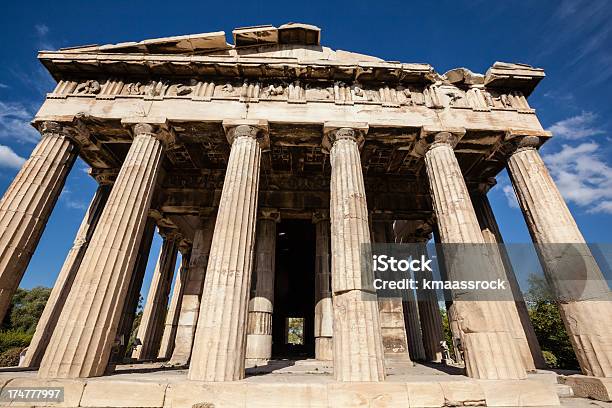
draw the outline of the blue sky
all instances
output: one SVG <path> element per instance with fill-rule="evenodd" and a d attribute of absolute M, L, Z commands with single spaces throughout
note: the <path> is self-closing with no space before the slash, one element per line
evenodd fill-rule
<path fill-rule="evenodd" d="M 483 74 L 494 61 L 521 62 L 544 68 L 548 76 L 529 99 L 544 127 L 555 132 L 555 138 L 541 150 L 588 242 L 611 242 L 612 216 L 611 104 L 612 91 L 612 3 L 606 0 L 536 1 L 438 1 L 409 3 L 405 1 L 309 1 L 305 3 L 280 1 L 213 2 L 107 1 L 101 2 L 67 1 L 58 2 L 38 1 L 5 3 L 0 18 L 0 33 L 2 40 L 0 72 L 0 193 L 5 191 L 24 159 L 28 157 L 39 136 L 28 124 L 54 83 L 36 59 L 36 50 L 96 43 L 100 44 L 223 30 L 230 36 L 234 27 L 304 21 L 322 27 L 322 45 L 378 56 L 388 60 L 429 63 L 440 73 L 462 66 Z M 95 188 L 83 162 L 77 161 L 21 285 L 27 288 L 39 285 L 52 286 Z M 529 242 L 529 236 L 506 175 L 501 173 L 490 197 L 506 242 Z M 159 250 L 160 240 L 156 238 L 151 253 L 144 294 Z"/>

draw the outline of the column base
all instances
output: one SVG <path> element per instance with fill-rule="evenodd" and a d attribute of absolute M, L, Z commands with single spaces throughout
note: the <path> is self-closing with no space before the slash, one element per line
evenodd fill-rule
<path fill-rule="evenodd" d="M 245 358 L 245 368 L 261 367 L 267 365 L 270 361 L 270 359 L 265 359 L 249 358 Z"/>
<path fill-rule="evenodd" d="M 247 337 L 246 362 L 251 361 L 267 362 L 271 358 L 272 342 L 272 335 L 262 334 L 248 334 Z"/>
<path fill-rule="evenodd" d="M 315 337 L 315 359 L 322 361 L 333 361 L 333 337 Z"/>
<path fill-rule="evenodd" d="M 605 378 L 580 375 L 572 375 L 565 377 L 560 377 L 560 382 L 571 387 L 575 396 L 578 397 L 589 398 L 606 402 L 612 402 L 612 378 L 604 377 Z"/>

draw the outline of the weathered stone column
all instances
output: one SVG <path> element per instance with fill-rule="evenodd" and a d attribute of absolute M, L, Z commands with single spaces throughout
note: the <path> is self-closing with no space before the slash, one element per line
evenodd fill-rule
<path fill-rule="evenodd" d="M 219 206 L 201 303 L 188 378 L 192 380 L 215 381 L 233 381 L 245 378 L 246 328 L 255 232 L 261 155 L 262 149 L 267 146 L 267 122 L 228 123 L 224 122 L 230 144 L 232 145 Z"/>
<path fill-rule="evenodd" d="M 178 242 L 181 238 L 176 231 L 166 231 L 160 228 L 160 233 L 163 237 L 163 241 L 162 245 L 147 297 L 138 331 L 137 336 L 141 343 L 133 350 L 132 357 L 139 360 L 146 360 L 155 359 L 159 351 L 168 302 L 168 298 L 174 272 L 178 250 Z"/>
<path fill-rule="evenodd" d="M 511 328 L 524 364 L 528 371 L 533 371 L 537 368 L 547 368 L 534 330 L 530 320 L 526 304 L 507 252 L 503 245 L 503 240 L 489 201 L 487 195 L 488 190 L 496 183 L 494 179 L 487 183 L 481 183 L 477 189 L 472 193 L 471 197 L 482 232 L 485 241 L 492 244 L 501 244 L 499 250 L 505 272 L 506 278 L 512 291 L 516 312 L 511 309 L 510 318 Z"/>
<path fill-rule="evenodd" d="M 460 326 L 460 332 L 468 376 L 483 379 L 501 379 L 526 378 L 526 371 L 506 322 L 505 302 L 485 300 L 478 301 L 462 299 L 453 293 L 454 298 L 453 305 L 457 314 L 457 321 Z M 457 137 L 448 131 L 430 134 L 432 143 L 425 152 L 425 162 L 433 200 L 433 205 L 439 227 L 441 239 L 444 244 L 484 244 L 485 242 L 476 217 L 462 173 L 452 147 L 457 143 Z M 462 260 L 460 256 L 468 254 L 456 253 L 453 262 L 459 261 L 459 270 L 455 266 L 447 268 L 451 280 L 461 280 L 463 262 L 472 260 Z M 483 262 L 477 266 L 487 267 Z"/>
<path fill-rule="evenodd" d="M 69 251 L 57 278 L 41 316 L 37 324 L 35 333 L 28 347 L 24 360 L 20 363 L 20 367 L 38 367 L 41 361 L 65 303 L 86 250 L 93 234 L 112 187 L 105 183 L 99 185 L 90 204 L 77 233 L 72 247 Z"/>
<path fill-rule="evenodd" d="M 612 300 L 609 288 L 578 227 L 537 150 L 539 139 L 535 136 L 528 136 L 519 139 L 507 165 L 510 177 L 533 240 L 536 244 L 547 280 L 557 295 L 562 297 L 559 300 L 560 312 L 582 370 L 583 374 L 601 377 L 612 377 L 612 322 L 604 317 L 612 316 Z"/>
<path fill-rule="evenodd" d="M 416 302 L 412 292 L 412 306 L 415 313 L 407 315 L 402 298 L 384 298 L 378 297 L 378 303 L 382 340 L 385 354 L 400 357 L 409 360 L 414 357 L 413 351 L 418 354 L 416 347 L 417 343 L 421 343 L 420 325 L 418 323 L 418 314 L 416 311 Z M 391 221 L 371 221 L 371 235 L 373 243 L 382 244 L 393 244 L 395 241 L 395 235 Z M 416 317 L 417 321 L 412 323 L 412 326 L 408 327 L 408 319 Z M 419 332 L 414 332 L 409 329 L 415 329 Z M 405 292 L 410 296 L 410 291 Z M 422 343 L 420 349 L 422 352 Z"/>
<path fill-rule="evenodd" d="M 158 355 L 158 359 L 170 359 L 173 353 L 178 324 L 187 276 L 188 276 L 191 247 L 184 240 L 179 246 L 179 251 L 181 254 L 181 264 L 175 281 L 172 295 L 165 322 L 160 348 Z"/>
<path fill-rule="evenodd" d="M 203 288 L 213 235 L 216 216 L 211 216 L 206 218 L 201 218 L 200 223 L 200 227 L 196 229 L 189 262 L 189 266 L 182 301 L 180 305 L 180 309 L 176 332 L 174 348 L 170 362 L 172 365 L 186 365 L 189 361 L 191 356 L 198 318 Z"/>
<path fill-rule="evenodd" d="M 315 224 L 316 233 L 315 266 L 315 320 L 314 325 L 315 347 L 315 356 L 316 360 L 329 361 L 333 360 L 333 315 L 331 285 L 330 256 L 330 224 L 328 211 L 318 211 L 313 214 L 312 222 Z"/>
<path fill-rule="evenodd" d="M 40 367 L 38 375 L 43 378 L 66 378 L 99 376 L 104 373 L 115 338 L 124 302 L 145 224 L 161 163 L 163 147 L 152 125 L 140 123 L 134 126 L 135 136 L 101 216 L 100 220 L 85 254 L 69 295 Z"/>
<path fill-rule="evenodd" d="M 270 360 L 272 352 L 272 320 L 274 297 L 275 262 L 276 248 L 276 223 L 280 221 L 280 215 L 277 209 L 261 209 L 257 223 L 255 248 L 254 281 L 255 292 L 249 303 L 249 310 L 247 328 L 247 336 L 246 363 L 250 365 L 257 364 L 264 364 Z"/>
<path fill-rule="evenodd" d="M 426 361 L 441 362 L 443 358 L 441 343 L 443 340 L 443 332 L 441 314 L 436 291 L 432 289 L 427 289 L 419 286 L 416 292 L 420 325 L 422 336 L 422 342 Z M 396 221 L 394 227 L 397 237 L 401 243 L 410 243 L 422 246 L 423 254 L 427 254 L 427 250 L 426 246 L 431 237 L 432 228 L 429 222 L 418 220 L 414 221 L 409 220 L 405 221 Z M 430 270 L 424 270 L 415 274 L 415 278 L 420 281 L 424 279 L 430 281 L 434 279 Z"/>
<path fill-rule="evenodd" d="M 121 363 L 125 357 L 131 357 L 132 350 L 126 350 L 133 331 L 133 326 L 141 295 L 140 294 L 154 236 L 156 228 L 156 222 L 154 217 L 150 216 L 150 211 L 147 219 L 130 279 L 121 315 L 118 326 L 116 338 L 116 346 L 112 348 L 108 373 L 113 371 L 112 363 Z"/>
<path fill-rule="evenodd" d="M 334 378 L 340 381 L 383 381 L 385 377 L 384 357 L 377 299 L 373 283 L 373 275 L 370 259 L 366 254 L 362 259 L 362 250 L 369 248 L 370 240 L 367 203 L 359 150 L 363 143 L 367 125 L 363 124 L 336 124 L 326 123 L 324 127 L 324 136 L 323 147 L 329 151 L 331 158 L 331 200 L 330 204 L 332 264 L 332 283 L 334 318 L 333 326 L 334 362 Z"/>
<path fill-rule="evenodd" d="M 77 155 L 77 148 L 61 125 L 55 122 L 43 122 L 40 128 L 42 138 L 5 193 L 0 202 L 0 322 L 4 318 L 13 296 L 21 280 L 66 180 Z"/>

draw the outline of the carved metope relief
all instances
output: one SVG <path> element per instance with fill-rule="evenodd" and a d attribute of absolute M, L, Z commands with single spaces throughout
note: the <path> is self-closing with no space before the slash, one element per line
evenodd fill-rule
<path fill-rule="evenodd" d="M 467 89 L 439 81 L 425 86 L 416 84 L 368 84 L 357 81 L 303 80 L 271 79 L 262 81 L 249 78 L 210 79 L 206 80 L 193 78 L 181 80 L 152 79 L 130 80 L 114 77 L 103 80 L 94 79 L 75 81 L 67 79 L 60 80 L 50 98 L 64 98 L 71 95 L 75 95 L 100 99 L 113 99 L 117 97 L 140 97 L 146 99 L 188 99 L 196 101 L 210 101 L 214 99 L 235 100 L 246 103 L 256 103 L 260 101 L 274 101 L 290 103 L 328 102 L 340 105 L 369 104 L 379 104 L 384 107 L 395 108 L 403 106 L 423 106 L 433 109 L 445 109 L 449 108 L 470 109 L 475 111 L 512 110 L 521 113 L 534 113 L 521 91 L 502 91 L 486 89 L 483 85 L 475 85 Z"/>

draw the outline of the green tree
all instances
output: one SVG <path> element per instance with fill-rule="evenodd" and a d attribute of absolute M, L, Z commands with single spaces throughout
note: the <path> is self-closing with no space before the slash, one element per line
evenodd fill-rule
<path fill-rule="evenodd" d="M 30 290 L 19 288 L 16 292 L 12 299 L 11 305 L 3 323 L 3 329 L 33 334 L 36 328 L 36 326 L 51 292 L 51 288 L 40 287 L 36 287 Z"/>
<path fill-rule="evenodd" d="M 558 306 L 554 299 L 551 289 L 546 281 L 543 277 L 532 274 L 528 279 L 529 288 L 525 295 L 525 299 L 528 306 L 529 315 L 546 362 L 551 368 L 574 369 L 579 369 L 579 366 L 560 314 Z"/>
<path fill-rule="evenodd" d="M 304 327 L 304 318 L 288 318 L 288 343 L 296 345 L 304 344 L 304 335 L 303 331 Z"/>
<path fill-rule="evenodd" d="M 452 339 L 453 339 L 452 332 L 450 327 L 450 323 L 446 309 L 440 308 L 440 314 L 441 312 L 443 331 L 444 339 L 449 349 L 450 354 L 453 359 L 455 359 L 455 352 Z"/>

